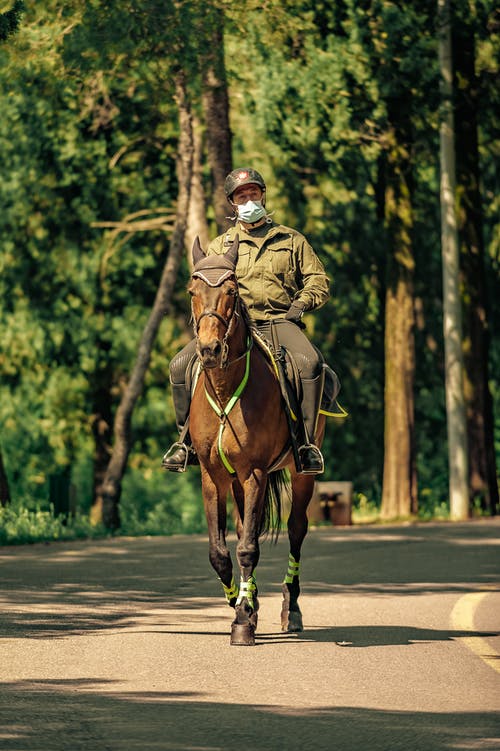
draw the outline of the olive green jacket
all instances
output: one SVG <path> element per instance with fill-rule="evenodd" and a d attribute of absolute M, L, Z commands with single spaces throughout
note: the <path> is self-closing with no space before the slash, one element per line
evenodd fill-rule
<path fill-rule="evenodd" d="M 239 238 L 239 253 L 236 272 L 241 296 L 254 320 L 265 320 L 284 317 L 292 302 L 303 303 L 305 311 L 313 310 L 323 305 L 329 299 L 329 281 L 322 263 L 304 236 L 295 230 L 272 222 L 263 225 L 248 233 L 240 224 L 214 239 L 208 246 L 207 254 L 226 253 L 237 234 Z"/>

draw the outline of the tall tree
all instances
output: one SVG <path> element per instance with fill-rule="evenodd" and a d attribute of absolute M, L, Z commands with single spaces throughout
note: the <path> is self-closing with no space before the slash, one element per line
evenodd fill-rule
<path fill-rule="evenodd" d="M 457 188 L 457 213 L 460 248 L 461 281 L 464 334 L 464 383 L 466 407 L 469 466 L 469 495 L 471 501 L 478 500 L 483 511 L 495 514 L 499 501 L 495 456 L 493 403 L 489 382 L 489 346 L 490 342 L 489 307 L 485 275 L 485 256 L 482 202 L 480 184 L 480 166 L 478 132 L 478 121 L 480 105 L 479 83 L 475 67 L 476 53 L 475 30 L 477 23 L 477 13 L 469 0 L 463 0 L 452 5 L 452 24 L 453 91 Z"/>
<path fill-rule="evenodd" d="M 450 0 L 438 0 L 439 40 L 439 54 L 443 100 L 440 133 L 442 254 L 443 258 L 443 295 L 446 395 L 448 439 L 450 510 L 452 519 L 466 519 L 469 514 L 468 484 L 467 437 L 463 382 L 462 319 L 459 278 L 459 254 L 455 203 L 456 189 L 454 128 L 452 101 L 452 60 L 450 14 Z"/>
<path fill-rule="evenodd" d="M 381 514 L 385 519 L 406 516 L 417 511 L 417 491 L 414 402 L 415 354 L 414 276 L 415 262 L 413 252 L 411 231 L 413 221 L 410 149 L 411 145 L 410 104 L 406 95 L 395 99 L 388 111 L 389 121 L 394 124 L 386 156 L 385 222 L 388 240 L 385 321 L 384 465 Z"/>
<path fill-rule="evenodd" d="M 101 496 L 94 508 L 94 521 L 98 521 L 102 508 L 102 520 L 107 528 L 115 529 L 120 526 L 119 504 L 121 493 L 122 481 L 131 447 L 131 423 L 134 406 L 142 391 L 145 375 L 150 361 L 153 344 L 161 322 L 167 311 L 177 275 L 177 270 L 183 254 L 191 188 L 194 149 L 190 105 L 184 72 L 179 70 L 175 76 L 176 96 L 179 114 L 178 169 L 178 178 L 179 190 L 176 208 L 176 219 L 173 233 L 170 242 L 169 252 L 150 316 L 141 336 L 136 361 L 120 401 L 114 420 L 114 443 L 111 458 L 103 480 Z"/>
<path fill-rule="evenodd" d="M 228 228 L 227 216 L 228 206 L 224 190 L 225 178 L 232 168 L 232 139 L 229 121 L 229 99 L 224 57 L 224 11 L 213 4 L 208 4 L 203 20 L 205 45 L 200 54 L 200 62 L 202 73 L 202 101 L 206 132 L 208 161 L 211 170 L 213 185 L 213 203 L 218 234 Z"/>

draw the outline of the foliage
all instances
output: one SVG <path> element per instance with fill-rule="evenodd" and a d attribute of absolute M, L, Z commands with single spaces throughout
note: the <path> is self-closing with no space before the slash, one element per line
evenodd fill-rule
<path fill-rule="evenodd" d="M 51 0 L 28 5 L 14 34 L 0 45 L 0 158 L 4 167 L 0 191 L 0 438 L 14 504 L 7 517 L 14 540 L 38 527 L 62 536 L 75 528 L 50 514 L 48 477 L 70 468 L 80 513 L 87 513 L 91 502 L 96 416 L 103 393 L 112 414 L 135 357 L 136 344 L 153 301 L 168 245 L 166 228 L 119 234 L 115 228 L 144 217 L 164 219 L 175 208 L 177 123 L 171 75 L 180 63 L 187 68 L 196 108 L 200 109 L 200 64 L 212 9 L 224 9 L 226 57 L 230 87 L 235 164 L 252 163 L 268 180 L 268 205 L 278 219 L 305 232 L 324 262 L 332 282 L 332 299 L 323 309 L 305 319 L 309 333 L 343 381 L 340 400 L 350 414 L 346 421 L 329 421 L 325 446 L 326 476 L 353 480 L 356 491 L 376 508 L 380 498 L 383 443 L 383 332 L 386 238 L 380 203 L 384 177 L 382 166 L 390 140 L 390 105 L 397 96 L 411 95 L 412 155 L 415 211 L 412 242 L 416 250 L 416 428 L 421 514 L 436 513 L 447 500 L 446 420 L 444 407 L 437 129 L 437 47 L 434 2 L 389 2 L 250 0 L 243 7 L 221 0 L 209 3 L 73 0 L 63 5 Z M 167 377 L 170 358 L 190 338 L 186 263 L 180 271 L 176 293 L 155 345 L 144 393 L 133 416 L 134 445 L 124 486 L 121 513 L 128 534 L 204 530 L 197 471 L 167 478 L 159 469 L 161 455 L 176 431 Z M 492 303 L 500 291 L 497 86 L 500 39 L 492 0 L 474 4 L 480 96 L 480 139 L 487 260 L 486 276 Z M 496 417 L 496 451 L 500 457 L 500 308 L 492 304 L 490 369 Z M 460 0 L 459 12 L 472 6 Z"/>
<path fill-rule="evenodd" d="M 92 527 L 87 516 L 79 515 L 68 518 L 54 515 L 53 508 L 46 511 L 38 509 L 31 511 L 25 508 L 19 509 L 9 507 L 0 509 L 0 545 L 11 544 L 21 544 L 48 541 L 55 541 L 104 536 L 107 532 L 102 528 Z"/>
<path fill-rule="evenodd" d="M 15 0 L 10 10 L 0 13 L 0 41 L 4 41 L 8 39 L 8 37 L 15 33 L 19 26 L 22 13 L 24 10 L 24 4 L 23 0 Z"/>

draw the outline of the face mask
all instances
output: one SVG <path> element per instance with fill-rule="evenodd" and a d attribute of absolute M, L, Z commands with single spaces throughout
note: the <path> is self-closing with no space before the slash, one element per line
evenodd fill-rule
<path fill-rule="evenodd" d="M 267 214 L 264 207 L 260 201 L 253 201 L 249 200 L 244 204 L 237 206 L 238 218 L 242 221 L 249 224 L 257 222 Z"/>

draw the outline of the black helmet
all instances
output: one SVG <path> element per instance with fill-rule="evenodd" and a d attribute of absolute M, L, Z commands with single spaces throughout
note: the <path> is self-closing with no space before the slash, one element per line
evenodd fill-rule
<path fill-rule="evenodd" d="M 249 167 L 245 167 L 236 169 L 229 173 L 224 184 L 224 189 L 228 200 L 231 200 L 233 193 L 239 187 L 248 184 L 257 184 L 264 192 L 266 189 L 266 185 L 262 176 L 255 170 Z"/>

